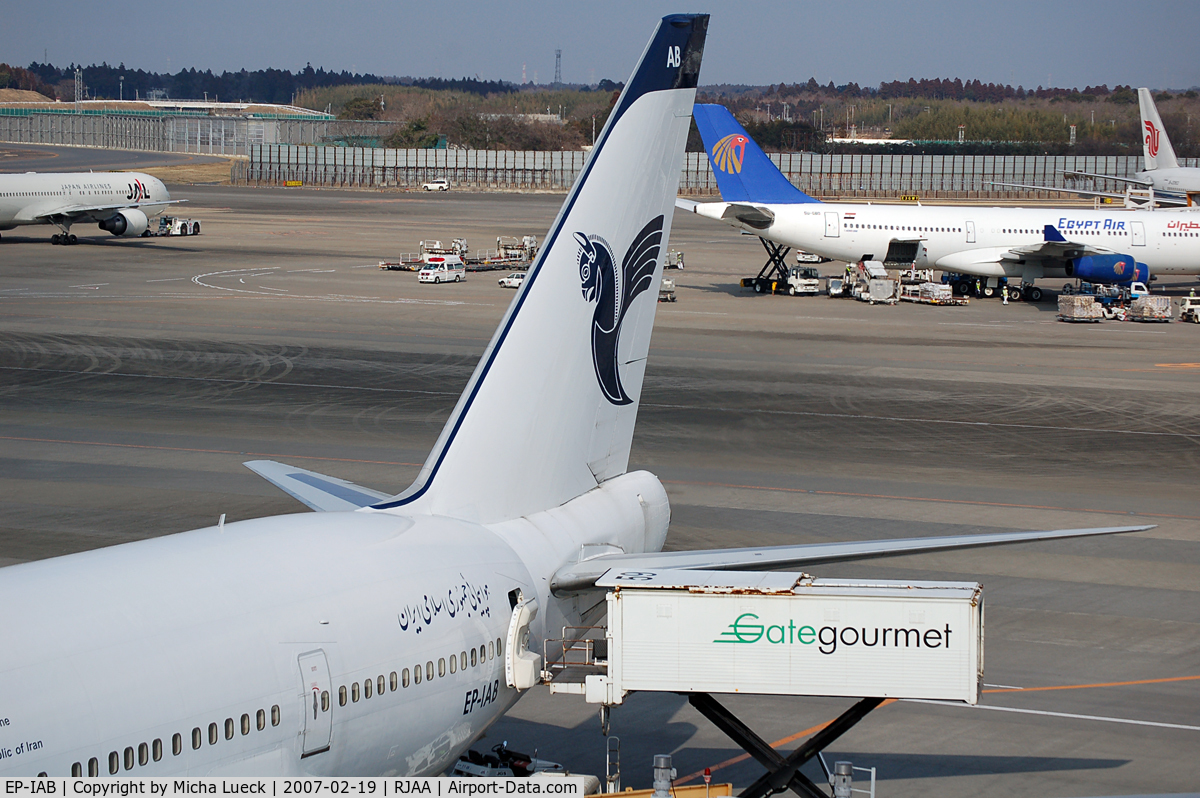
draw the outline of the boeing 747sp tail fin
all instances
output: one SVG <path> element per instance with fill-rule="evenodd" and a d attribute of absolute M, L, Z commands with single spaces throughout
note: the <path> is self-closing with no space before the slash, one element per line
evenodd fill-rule
<path fill-rule="evenodd" d="M 708 23 L 708 15 L 676 15 L 664 17 L 609 117 L 597 143 L 546 238 L 546 244 L 506 314 L 414 484 L 396 498 L 373 505 L 375 510 L 445 515 L 489 524 L 557 507 L 626 471 L 667 243 Z"/>

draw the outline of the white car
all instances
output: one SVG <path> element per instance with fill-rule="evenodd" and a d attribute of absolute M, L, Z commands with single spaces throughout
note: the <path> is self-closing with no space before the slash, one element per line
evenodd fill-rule
<path fill-rule="evenodd" d="M 460 282 L 465 279 L 465 269 L 460 259 L 431 257 L 418 273 L 418 283 L 427 283 Z"/>
<path fill-rule="evenodd" d="M 422 188 L 426 191 L 448 191 L 450 187 L 449 181 L 444 179 L 438 179 L 422 184 Z"/>
<path fill-rule="evenodd" d="M 517 289 L 523 284 L 526 276 L 526 272 L 513 272 L 506 276 L 499 279 L 498 283 L 501 287 Z"/>

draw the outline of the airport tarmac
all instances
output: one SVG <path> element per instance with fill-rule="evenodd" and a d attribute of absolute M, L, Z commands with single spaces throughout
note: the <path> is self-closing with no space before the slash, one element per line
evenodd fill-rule
<path fill-rule="evenodd" d="M 899 702 L 877 709 L 826 754 L 879 770 L 879 795 L 1088 796 L 1186 792 L 1200 783 L 1194 752 L 1200 743 L 1200 376 L 1196 325 L 1061 324 L 1052 305 L 974 301 L 969 307 L 872 306 L 845 300 L 756 296 L 736 286 L 764 260 L 758 241 L 681 212 L 669 244 L 687 254 L 676 303 L 659 305 L 631 464 L 660 475 L 674 507 L 668 548 L 740 546 L 1007 530 L 1156 523 L 1141 534 L 869 561 L 814 569 L 819 576 L 980 580 L 987 596 L 987 667 L 982 708 Z M 376 261 L 416 250 L 419 239 L 465 236 L 473 249 L 493 246 L 496 235 L 544 234 L 563 199 L 554 195 L 387 193 L 171 186 L 205 231 L 196 238 L 120 239 L 80 225 L 78 247 L 51 247 L 49 226 L 4 232 L 0 261 L 0 564 L 10 564 L 210 525 L 224 512 L 230 521 L 304 509 L 239 464 L 268 457 L 396 492 L 412 480 L 514 293 L 495 285 L 500 273 L 473 274 L 462 284 L 419 286 L 413 273 L 379 271 Z M 641 694 L 613 711 L 611 733 L 621 738 L 624 786 L 649 787 L 653 754 L 672 753 L 681 778 L 714 767 L 713 780 L 746 786 L 762 772 L 679 696 Z M 604 777 L 604 744 L 594 706 L 534 689 L 475 748 L 501 743 Z M 787 750 L 850 704 L 848 700 L 737 696 L 721 699 L 763 737 Z"/>

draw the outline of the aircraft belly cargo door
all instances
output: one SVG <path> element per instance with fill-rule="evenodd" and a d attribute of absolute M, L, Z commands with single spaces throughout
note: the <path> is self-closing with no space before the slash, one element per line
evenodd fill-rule
<path fill-rule="evenodd" d="M 1133 221 L 1130 223 L 1131 229 L 1131 242 L 1132 246 L 1146 246 L 1146 236 L 1144 223 L 1139 221 Z"/>
<path fill-rule="evenodd" d="M 304 720 L 303 727 L 303 749 L 302 758 L 329 750 L 331 740 L 332 718 L 331 685 L 328 665 L 323 649 L 299 655 L 299 665 L 302 677 L 302 693 L 301 702 Z"/>
<path fill-rule="evenodd" d="M 839 237 L 840 224 L 839 221 L 839 214 L 835 212 L 825 212 L 825 237 L 830 238 Z"/>

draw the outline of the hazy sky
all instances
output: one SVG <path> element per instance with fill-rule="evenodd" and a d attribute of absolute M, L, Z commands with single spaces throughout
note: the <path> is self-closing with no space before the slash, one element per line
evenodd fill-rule
<path fill-rule="evenodd" d="M 490 2 L 475 0 L 426 0 L 419 2 L 281 0 L 209 1 L 79 5 L 75 10 L 53 3 L 7 2 L 0 18 L 0 60 L 22 66 L 45 57 L 53 64 L 106 62 L 162 72 L 188 67 L 218 71 L 275 67 L 297 70 L 306 64 L 380 74 L 520 80 L 524 64 L 528 78 L 547 84 L 553 77 L 555 48 L 562 48 L 563 81 L 625 80 L 659 16 L 678 11 L 707 11 L 712 15 L 701 83 L 762 83 L 817 81 L 869 85 L 911 77 L 956 77 L 1025 86 L 1146 85 L 1160 89 L 1200 86 L 1200 4 L 1195 0 L 1003 0 L 996 2 L 929 0 L 788 2 L 784 0 L 700 3 L 655 0 Z"/>

